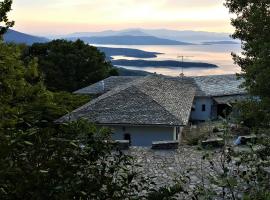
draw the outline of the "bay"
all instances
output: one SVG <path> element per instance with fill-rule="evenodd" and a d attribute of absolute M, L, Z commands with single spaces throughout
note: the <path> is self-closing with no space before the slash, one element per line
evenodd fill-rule
<path fill-rule="evenodd" d="M 214 64 L 218 66 L 218 68 L 211 69 L 203 68 L 193 68 L 183 69 L 183 73 L 187 76 L 211 75 L 224 74 L 232 74 L 240 72 L 240 68 L 234 64 L 232 59 L 231 52 L 238 53 L 238 55 L 241 51 L 241 44 L 224 44 L 202 45 L 101 45 L 93 44 L 94 46 L 98 46 L 120 48 L 130 48 L 153 52 L 158 52 L 163 54 L 158 54 L 156 58 L 144 59 L 145 60 L 157 60 L 155 61 L 164 60 L 179 60 L 179 67 L 174 68 L 162 67 L 157 68 L 153 67 L 138 67 L 134 66 L 130 67 L 126 66 L 119 66 L 127 69 L 148 71 L 149 72 L 173 76 L 178 76 L 182 72 L 181 63 L 181 58 L 177 58 L 180 56 L 186 56 L 183 61 L 190 62 L 202 62 Z M 119 55 L 112 58 L 117 59 L 137 59 L 139 58 L 127 57 Z"/>

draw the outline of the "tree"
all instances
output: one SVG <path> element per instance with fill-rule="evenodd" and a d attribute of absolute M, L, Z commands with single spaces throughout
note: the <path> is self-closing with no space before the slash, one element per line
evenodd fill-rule
<path fill-rule="evenodd" d="M 14 21 L 9 21 L 7 15 L 7 13 L 11 11 L 12 0 L 5 0 L 1 2 L 0 3 L 0 26 L 2 22 L 3 23 L 5 24 L 1 26 L 0 27 L 0 39 L 2 39 L 2 35 L 6 32 L 8 28 L 12 27 L 14 25 Z"/>
<path fill-rule="evenodd" d="M 55 40 L 48 43 L 40 44 L 33 44 L 29 49 L 25 56 L 29 58 L 37 57 L 40 68 L 43 73 L 44 73 L 45 83 L 48 89 L 55 91 L 66 91 L 73 92 L 73 91 L 89 85 L 105 78 L 111 75 L 111 74 L 116 75 L 116 73 L 111 64 L 105 60 L 105 55 L 102 53 L 95 47 L 89 45 L 80 40 L 74 41 L 76 42 L 61 40 Z"/>
<path fill-rule="evenodd" d="M 241 67 L 242 71 L 240 76 L 244 78 L 244 86 L 252 96 L 256 96 L 260 98 L 260 101 L 254 99 L 243 105 L 248 109 L 253 109 L 253 111 L 248 111 L 249 115 L 244 115 L 246 121 L 254 121 L 259 114 L 261 120 L 257 120 L 258 124 L 255 126 L 261 126 L 261 125 L 269 127 L 270 114 L 270 52 L 270 8 L 270 0 L 227 0 L 225 4 L 229 9 L 231 13 L 235 14 L 236 18 L 232 19 L 232 24 L 235 28 L 235 32 L 232 36 L 233 38 L 242 40 L 242 47 L 243 51 L 241 56 L 233 54 L 235 63 Z M 256 112 L 253 112 L 255 108 L 249 105 L 254 103 L 256 108 Z"/>
<path fill-rule="evenodd" d="M 38 113 L 34 111 L 37 109 L 37 104 L 41 103 L 43 101 L 47 101 L 52 96 L 46 90 L 42 83 L 40 75 L 37 69 L 37 64 L 35 60 L 33 60 L 26 65 L 20 60 L 20 48 L 15 45 L 8 45 L 0 42 L 0 54 L 1 58 L 0 67 L 0 93 L 1 91 L 0 100 L 0 129 L 4 129 L 19 126 L 23 127 L 25 124 L 30 123 L 30 113 L 37 113 L 32 117 L 37 117 Z M 38 109 L 41 111 L 39 106 Z"/>

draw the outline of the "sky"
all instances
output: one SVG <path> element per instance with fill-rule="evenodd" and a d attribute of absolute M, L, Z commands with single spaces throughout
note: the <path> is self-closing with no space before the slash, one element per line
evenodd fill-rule
<path fill-rule="evenodd" d="M 9 16 L 16 23 L 14 29 L 20 31 L 40 35 L 47 35 L 64 34 L 76 32 L 89 32 L 107 30 L 116 30 L 130 28 L 150 28 L 148 29 L 164 28 L 178 30 L 191 30 L 217 32 L 234 32 L 230 24 L 230 16 L 227 9 L 223 4 L 223 0 L 13 0 L 13 10 Z"/>

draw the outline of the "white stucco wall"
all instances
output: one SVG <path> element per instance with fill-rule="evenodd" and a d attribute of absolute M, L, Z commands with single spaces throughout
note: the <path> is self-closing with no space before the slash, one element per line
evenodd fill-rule
<path fill-rule="evenodd" d="M 204 121 L 211 120 L 213 116 L 212 114 L 213 104 L 214 103 L 212 99 L 213 98 L 207 97 L 196 97 L 194 100 L 193 104 L 195 109 L 195 111 L 192 111 L 191 114 L 191 120 L 197 120 Z M 202 111 L 202 105 L 205 105 L 205 111 Z"/>
<path fill-rule="evenodd" d="M 109 126 L 109 128 L 111 128 L 113 133 L 114 133 L 112 137 L 114 140 L 123 140 L 125 134 L 130 134 L 131 138 L 131 145 L 134 146 L 151 146 L 153 141 L 174 140 L 175 138 L 174 132 L 174 128 L 172 127 L 167 127 L 139 126 L 126 126 L 123 128 L 124 126 Z"/>

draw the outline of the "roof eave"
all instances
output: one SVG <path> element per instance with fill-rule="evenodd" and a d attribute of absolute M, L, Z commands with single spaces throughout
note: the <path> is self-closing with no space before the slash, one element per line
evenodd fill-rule
<path fill-rule="evenodd" d="M 182 124 L 141 124 L 125 123 L 100 123 L 94 122 L 97 124 L 95 125 L 110 126 L 143 126 L 148 127 L 152 126 L 165 127 L 171 127 L 182 126 L 186 126 Z"/>

